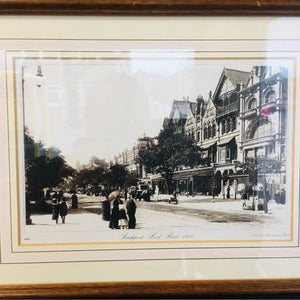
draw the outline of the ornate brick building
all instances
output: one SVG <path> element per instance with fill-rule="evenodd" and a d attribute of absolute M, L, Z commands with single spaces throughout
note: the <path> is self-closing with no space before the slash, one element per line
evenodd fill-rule
<path fill-rule="evenodd" d="M 251 185 L 248 172 L 241 167 L 250 158 L 256 159 L 261 158 L 268 159 L 269 164 L 273 160 L 280 161 L 280 169 L 275 170 L 271 168 L 257 174 L 259 184 L 264 184 L 269 190 L 272 198 L 277 189 L 285 188 L 285 158 L 287 87 L 287 71 L 281 67 L 275 68 L 260 66 L 256 66 L 248 72 L 224 68 L 214 93 L 210 93 L 207 102 L 201 97 L 197 98 L 195 103 L 190 102 L 189 107 L 196 107 L 192 112 L 189 117 L 178 123 L 184 123 L 184 133 L 194 138 L 201 150 L 201 156 L 209 158 L 210 164 L 193 169 L 187 169 L 176 172 L 173 178 L 180 192 L 197 193 L 214 193 L 221 196 L 235 198 L 240 197 L 241 192 Z M 173 104 L 171 111 L 177 111 Z"/>

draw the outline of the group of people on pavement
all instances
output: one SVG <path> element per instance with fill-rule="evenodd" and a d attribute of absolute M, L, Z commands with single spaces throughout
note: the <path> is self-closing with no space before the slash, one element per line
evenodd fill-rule
<path fill-rule="evenodd" d="M 65 219 L 69 209 L 69 205 L 66 198 L 64 197 L 63 192 L 62 190 L 57 193 L 56 191 L 52 197 L 52 220 L 55 220 L 57 225 L 59 217 L 60 216 L 62 220 L 62 223 L 65 223 Z M 74 192 L 71 197 L 72 201 L 72 209 L 77 209 L 78 207 L 78 198 L 75 192 Z"/>
<path fill-rule="evenodd" d="M 106 199 L 103 203 L 102 210 L 103 219 L 109 222 L 109 228 L 114 229 L 127 229 L 125 228 L 134 229 L 136 226 L 136 216 L 135 218 L 136 210 L 136 205 L 135 201 L 133 197 L 129 196 L 129 198 L 123 202 L 120 198 L 119 194 L 111 203 L 106 195 Z M 64 224 L 69 210 L 69 206 L 67 200 L 63 195 L 63 191 L 53 193 L 55 194 L 52 197 L 52 220 L 55 220 L 56 224 L 58 223 L 60 216 L 63 224 Z M 78 198 L 75 191 L 71 197 L 72 203 L 72 209 L 78 209 Z"/>
<path fill-rule="evenodd" d="M 152 194 L 152 192 L 149 188 L 142 190 L 135 188 L 125 188 L 124 193 L 125 200 L 127 200 L 127 198 L 133 198 L 139 201 L 143 200 L 146 201 L 150 202 L 150 198 Z"/>
<path fill-rule="evenodd" d="M 112 206 L 108 199 L 105 200 L 103 204 L 104 211 L 103 212 L 103 219 L 109 221 L 109 228 L 114 229 L 134 229 L 136 226 L 136 216 L 135 218 L 136 210 L 136 204 L 133 198 L 131 197 L 123 202 L 118 195 L 112 202 Z"/>
<path fill-rule="evenodd" d="M 265 199 L 268 203 L 271 199 L 271 195 L 268 188 L 266 188 L 264 189 L 261 185 L 257 191 L 255 191 L 251 188 L 249 188 L 242 193 L 241 199 L 246 200 L 253 196 L 257 196 L 258 199 Z M 286 200 L 285 199 L 286 196 L 285 189 L 282 188 L 280 191 L 279 187 L 275 192 L 274 197 L 276 203 L 279 204 L 285 204 Z"/>
<path fill-rule="evenodd" d="M 60 216 L 62 220 L 62 223 L 65 223 L 65 218 L 68 213 L 68 211 L 69 207 L 66 199 L 63 195 L 63 191 L 59 191 L 59 193 L 55 192 L 52 198 L 52 220 L 55 220 L 57 225 L 59 217 Z"/>
<path fill-rule="evenodd" d="M 286 202 L 286 193 L 284 188 L 281 188 L 279 191 L 279 188 L 278 188 L 275 193 L 275 202 L 278 204 L 285 204 Z"/>

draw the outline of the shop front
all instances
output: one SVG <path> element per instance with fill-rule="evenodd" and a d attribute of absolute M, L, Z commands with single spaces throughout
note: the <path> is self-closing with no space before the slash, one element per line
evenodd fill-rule
<path fill-rule="evenodd" d="M 206 168 L 192 169 L 184 170 L 175 172 L 173 176 L 173 183 L 176 188 L 177 192 L 181 194 L 192 195 L 199 194 L 208 195 L 212 195 L 214 190 L 214 181 L 215 183 L 214 176 L 213 167 L 204 167 Z"/>

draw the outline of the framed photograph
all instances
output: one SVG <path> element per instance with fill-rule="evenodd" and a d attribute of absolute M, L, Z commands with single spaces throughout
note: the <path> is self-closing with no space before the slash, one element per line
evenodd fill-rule
<path fill-rule="evenodd" d="M 0 4 L 0 12 L 10 14 L 0 19 L 0 64 L 1 162 L 0 245 L 1 252 L 0 275 L 0 297 L 169 297 L 265 295 L 291 295 L 300 292 L 299 199 L 299 102 L 300 33 L 292 29 L 300 27 L 300 19 L 281 17 L 277 15 L 298 15 L 300 6 L 296 2 L 250 3 L 241 5 L 234 2 L 209 4 L 198 0 L 169 5 L 163 1 L 153 3 L 125 1 L 121 3 L 82 1 L 73 6 L 63 2 L 44 2 L 40 8 L 32 1 Z M 205 17 L 213 14 L 223 15 L 218 17 Z M 260 14 L 273 17 L 254 17 Z"/>

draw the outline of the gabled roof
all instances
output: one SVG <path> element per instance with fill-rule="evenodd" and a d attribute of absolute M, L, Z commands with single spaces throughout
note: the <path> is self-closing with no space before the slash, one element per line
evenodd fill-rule
<path fill-rule="evenodd" d="M 204 119 L 205 119 L 208 112 L 209 111 L 213 110 L 212 109 L 216 110 L 216 107 L 212 99 L 213 98 L 209 98 L 209 99 L 206 106 L 204 115 Z"/>
<path fill-rule="evenodd" d="M 242 83 L 245 86 L 247 86 L 248 82 L 249 82 L 251 73 L 243 71 L 225 68 L 224 68 L 214 93 L 213 97 L 214 101 L 215 99 L 218 95 L 220 90 L 221 90 L 226 77 L 229 80 L 236 89 L 237 85 Z"/>
<path fill-rule="evenodd" d="M 207 110 L 208 110 L 212 108 L 215 108 L 215 104 L 213 103 L 212 98 L 210 98 L 207 103 L 206 111 Z"/>
<path fill-rule="evenodd" d="M 234 85 L 241 84 L 241 83 L 245 86 L 246 86 L 250 78 L 251 73 L 249 72 L 248 72 L 237 70 L 232 69 L 224 68 L 224 71 L 227 76 L 227 77 Z"/>
<path fill-rule="evenodd" d="M 177 113 L 179 114 L 179 118 L 182 119 L 186 119 L 190 117 L 196 110 L 196 103 L 187 101 L 178 100 L 174 100 L 172 106 L 169 119 L 173 119 L 176 118 L 175 115 Z"/>

